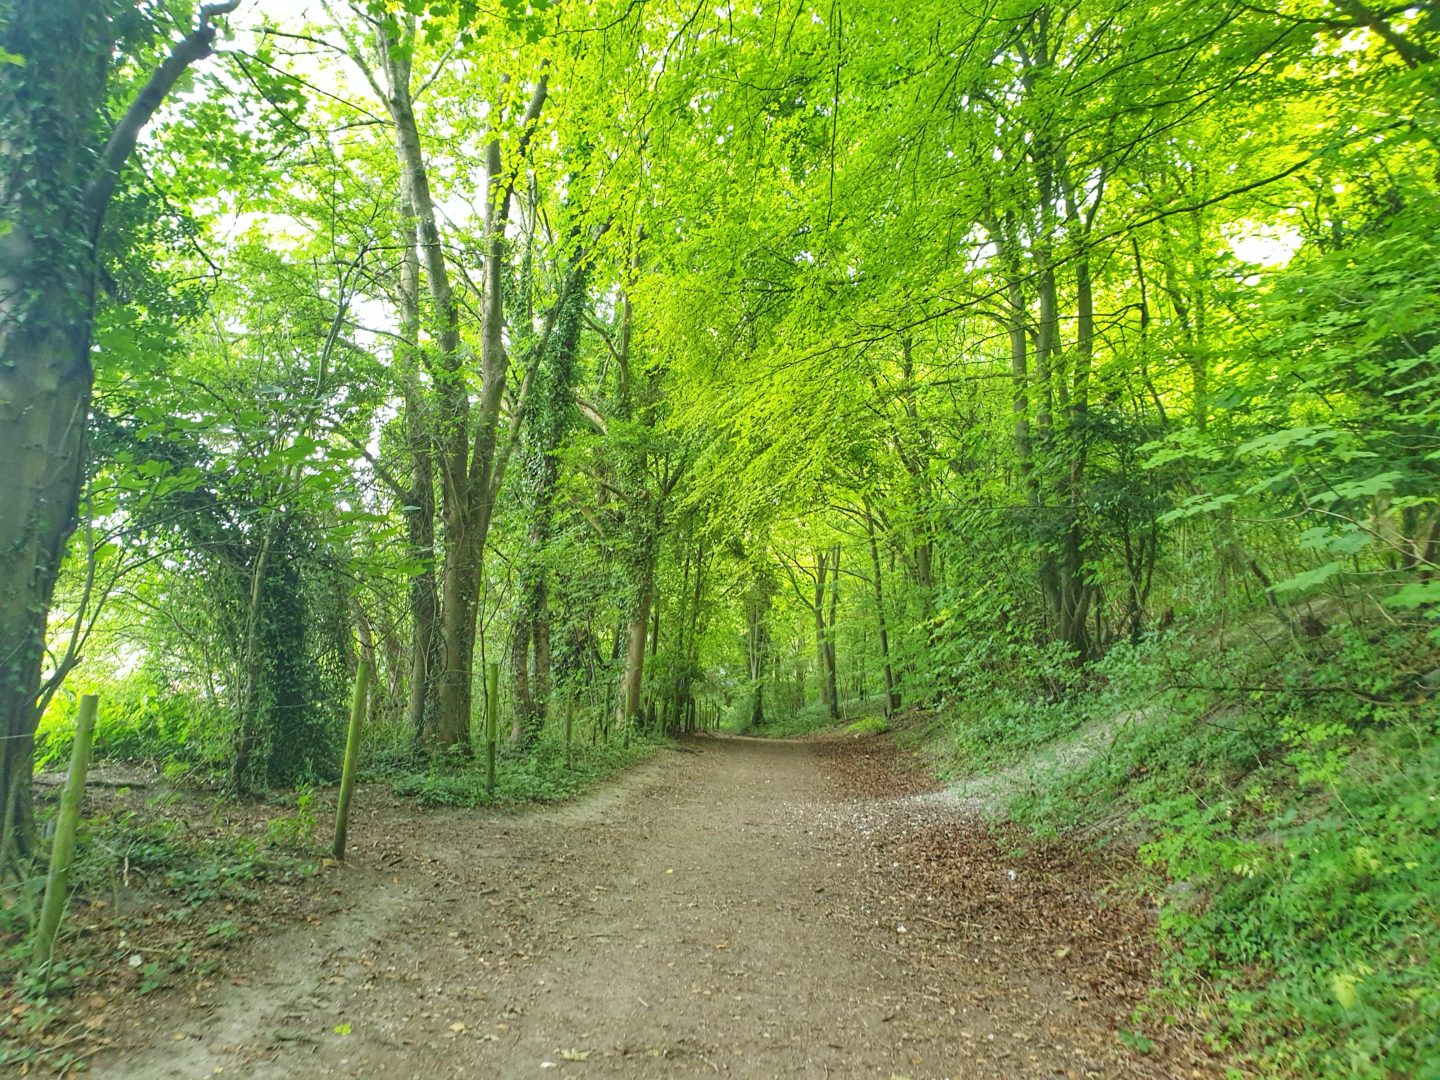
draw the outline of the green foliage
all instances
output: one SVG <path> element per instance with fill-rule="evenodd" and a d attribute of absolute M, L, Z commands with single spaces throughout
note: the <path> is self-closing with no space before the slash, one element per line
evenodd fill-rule
<path fill-rule="evenodd" d="M 1217 1041 L 1272 1074 L 1290 1076 L 1418 1076 L 1437 1059 L 1436 1017 L 1440 1015 L 1440 955 L 1432 929 L 1440 917 L 1440 835 L 1435 828 L 1440 762 L 1440 718 L 1410 674 L 1393 666 L 1394 655 L 1433 656 L 1416 640 L 1417 628 L 1382 632 L 1362 626 L 1341 626 L 1315 641 L 1281 637 L 1225 648 L 1208 639 L 1163 638 L 1113 653 L 1093 670 L 1091 685 L 1069 692 L 1058 705 L 1074 722 L 1057 725 L 1054 705 L 1014 700 L 1008 725 L 976 725 L 969 711 L 946 716 L 946 731 L 966 763 L 994 766 L 1018 760 L 1057 735 L 1059 749 L 1038 760 L 1039 776 L 1012 796 L 1010 811 L 1020 820 L 1043 831 L 1132 821 L 1147 838 L 1141 854 L 1161 876 L 1161 929 L 1171 947 L 1166 960 L 1167 993 L 1213 1022 Z"/>
<path fill-rule="evenodd" d="M 209 837 L 202 844 L 180 819 L 128 812 L 98 816 L 85 824 L 70 881 L 76 894 L 102 897 L 129 886 L 127 882 L 162 888 L 175 896 L 182 909 L 216 901 L 253 901 L 266 883 L 309 874 L 314 865 L 299 857 L 292 843 L 262 845 L 257 838 L 237 836 L 219 840 Z"/>
<path fill-rule="evenodd" d="M 822 704 L 815 702 L 794 711 L 776 716 L 773 707 L 762 724 L 754 725 L 750 700 L 746 697 L 738 700 L 728 711 L 722 721 L 722 727 L 731 733 L 770 738 L 797 738 L 834 727 L 837 723 Z"/>
<path fill-rule="evenodd" d="M 223 765 L 228 755 L 228 718 L 202 698 L 194 697 L 165 679 L 157 664 L 149 664 L 127 675 L 91 683 L 79 682 L 66 693 L 54 698 L 38 729 L 42 743 L 36 755 L 38 769 L 63 769 L 69 759 L 76 711 L 80 695 L 93 690 L 102 694 L 92 755 L 94 761 L 146 761 L 179 768 L 217 769 Z"/>
<path fill-rule="evenodd" d="M 278 848 L 305 851 L 313 848 L 317 824 L 317 819 L 314 808 L 314 793 L 309 787 L 302 787 L 295 792 L 295 810 L 293 814 L 281 815 L 271 819 L 267 827 L 267 835 L 271 845 Z"/>
<path fill-rule="evenodd" d="M 890 723 L 881 716 L 869 716 L 845 725 L 845 730 L 848 734 L 860 736 L 884 734 L 890 730 Z"/>
<path fill-rule="evenodd" d="M 487 792 L 484 765 L 474 760 L 441 758 L 423 771 L 386 775 L 398 794 L 410 796 L 430 805 L 446 806 L 519 805 L 527 803 L 557 801 L 573 797 L 598 781 L 647 758 L 664 743 L 632 736 L 629 740 L 597 743 L 579 742 L 572 747 L 572 760 L 567 766 L 564 742 L 547 735 L 521 751 L 502 750 L 497 767 L 497 782 L 493 800 Z"/>
<path fill-rule="evenodd" d="M 1072 5 L 999 0 L 975 14 L 935 0 L 822 7 L 518 0 L 368 0 L 340 26 L 283 24 L 190 78 L 160 112 L 106 215 L 99 272 L 73 281 L 74 217 L 89 161 L 194 7 L 119 6 L 80 28 L 96 64 L 54 70 L 37 47 L 66 28 L 46 4 L 2 33 L 0 102 L 11 159 L 0 173 L 0 248 L 40 253 L 16 296 L 17 326 L 99 286 L 84 515 L 56 591 L 47 671 L 87 658 L 46 711 L 42 763 L 64 759 L 72 690 L 102 692 L 98 756 L 163 761 L 167 774 L 227 769 L 232 787 L 306 784 L 335 774 L 350 672 L 361 654 L 377 668 L 364 768 L 435 804 L 485 803 L 482 773 L 433 751 L 436 687 L 468 678 L 470 628 L 486 661 L 507 655 L 504 700 L 522 735 L 501 759 L 499 803 L 561 798 L 647 750 L 617 733 L 683 726 L 695 705 L 720 707 L 728 730 L 788 738 L 835 726 L 820 700 L 835 685 L 853 734 L 885 729 L 882 686 L 930 718 L 919 732 L 942 773 L 1024 773 L 1012 812 L 1040 829 L 1097 823 L 1147 832 L 1148 858 L 1195 891 L 1165 908 L 1174 984 L 1218 987 L 1203 1004 L 1237 1047 L 1278 1046 L 1280 1072 L 1419 1070 L 1431 1013 L 1433 860 L 1418 792 L 1432 783 L 1429 655 L 1440 638 L 1440 346 L 1439 25 L 1429 12 L 1319 3 Z M 398 172 L 391 78 L 426 89 L 416 126 L 425 184 Z M 306 792 L 270 826 L 271 848 L 307 848 L 315 819 Z M 471 149 L 494 145 L 514 186 L 503 223 Z M 240 851 L 177 887 L 223 891 L 255 867 Z M 554 731 L 565 709 L 587 719 L 568 768 Z M 374 68 L 327 89 L 331 49 Z M 547 98 L 537 128 L 524 118 L 544 70 Z M 423 188 L 444 212 L 409 204 Z"/>

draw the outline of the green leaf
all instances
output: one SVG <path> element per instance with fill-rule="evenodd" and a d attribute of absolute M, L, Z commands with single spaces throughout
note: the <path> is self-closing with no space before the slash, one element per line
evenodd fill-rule
<path fill-rule="evenodd" d="M 1278 594 L 1304 591 L 1324 583 L 1344 568 L 1344 561 L 1335 560 L 1276 583 L 1272 587 L 1272 591 Z"/>
<path fill-rule="evenodd" d="M 1234 493 L 1225 493 L 1217 495 L 1204 494 L 1192 497 L 1179 507 L 1161 515 L 1158 519 L 1160 523 L 1164 524 L 1212 512 L 1238 500 L 1240 496 Z"/>
<path fill-rule="evenodd" d="M 1243 457 L 1275 452 L 1292 448 L 1309 448 L 1324 442 L 1338 438 L 1340 433 L 1335 428 L 1314 426 L 1301 426 L 1271 433 L 1242 443 L 1237 449 L 1236 454 Z"/>
<path fill-rule="evenodd" d="M 1405 609 L 1415 609 L 1431 604 L 1440 603 L 1440 580 L 1430 582 L 1416 582 L 1405 585 L 1383 601 L 1387 606 Z"/>

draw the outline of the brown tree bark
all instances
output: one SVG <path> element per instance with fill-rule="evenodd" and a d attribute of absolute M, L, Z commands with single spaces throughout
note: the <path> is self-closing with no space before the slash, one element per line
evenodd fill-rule
<path fill-rule="evenodd" d="M 824 610 L 828 568 L 828 551 L 815 552 L 816 569 L 813 584 L 812 613 L 815 626 L 816 663 L 819 703 L 833 715 L 834 703 L 834 692 L 829 675 L 829 655 L 827 647 L 827 630 Z"/>
<path fill-rule="evenodd" d="M 409 555 L 421 565 L 410 577 L 408 592 L 411 632 L 407 709 L 409 724 L 417 739 L 423 739 L 427 722 L 432 718 L 435 704 L 436 631 L 439 609 L 435 560 L 435 486 L 434 463 L 424 388 L 421 383 L 421 282 L 414 209 L 407 195 L 402 193 L 401 204 L 403 219 L 398 300 L 400 323 L 398 330 L 397 366 L 402 395 L 404 428 L 410 463 L 408 485 L 402 496 Z"/>

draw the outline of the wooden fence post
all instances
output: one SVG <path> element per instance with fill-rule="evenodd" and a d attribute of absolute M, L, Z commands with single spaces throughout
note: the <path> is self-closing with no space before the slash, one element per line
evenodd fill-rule
<path fill-rule="evenodd" d="M 93 694 L 83 695 L 80 701 L 68 775 L 57 814 L 48 876 L 39 921 L 36 927 L 33 944 L 33 954 L 40 963 L 48 963 L 52 958 L 54 943 L 64 912 L 69 871 L 73 858 L 77 830 L 98 707 L 98 697 Z"/>
<path fill-rule="evenodd" d="M 487 665 L 486 678 L 486 725 L 487 759 L 486 786 L 487 794 L 493 802 L 496 785 L 496 767 L 498 732 L 498 698 L 499 666 L 498 662 L 492 662 Z"/>
<path fill-rule="evenodd" d="M 565 709 L 564 732 L 566 763 L 567 768 L 572 767 L 573 722 L 574 704 L 573 700 L 565 698 Z"/>
<path fill-rule="evenodd" d="M 363 718 L 365 711 L 370 673 L 370 664 L 363 659 L 358 662 L 343 762 L 342 776 L 337 803 L 335 835 L 332 851 L 335 858 L 343 861 L 347 835 L 349 812 L 355 779 Z"/>

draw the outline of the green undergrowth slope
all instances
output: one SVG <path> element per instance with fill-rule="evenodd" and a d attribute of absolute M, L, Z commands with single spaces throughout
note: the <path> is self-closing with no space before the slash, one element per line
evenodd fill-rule
<path fill-rule="evenodd" d="M 884 718 L 881 698 L 872 696 L 865 699 L 854 699 L 843 702 L 840 709 L 841 716 L 837 721 L 820 703 L 811 703 L 801 708 L 769 716 L 759 723 L 753 722 L 745 698 L 736 699 L 735 707 L 722 719 L 722 729 L 731 733 L 767 738 L 798 738 L 835 730 L 857 735 L 884 733 L 890 729 L 890 723 Z"/>
<path fill-rule="evenodd" d="M 1152 873 L 1167 950 L 1166 987 L 1147 1022 L 1161 1024 L 1169 1006 L 1205 1017 L 1217 1043 L 1259 1074 L 1294 1077 L 1440 1077 L 1440 713 L 1429 695 L 1440 682 L 1440 657 L 1421 631 L 1388 625 L 1330 627 L 1278 618 L 1270 625 L 1167 634 L 1134 646 L 1115 647 L 1078 685 L 1063 687 L 1060 678 L 980 680 L 904 738 L 975 803 L 1044 834 L 1077 833 L 1097 842 L 1135 843 Z"/>

